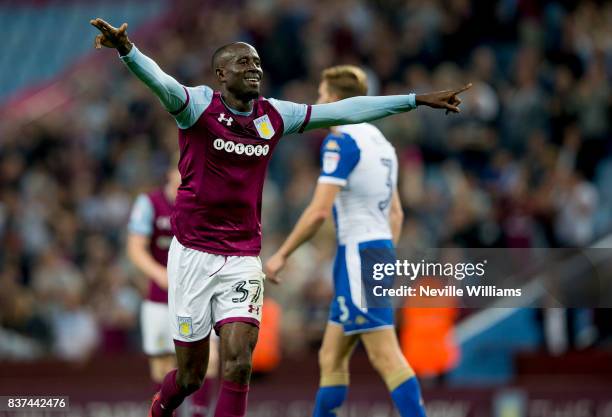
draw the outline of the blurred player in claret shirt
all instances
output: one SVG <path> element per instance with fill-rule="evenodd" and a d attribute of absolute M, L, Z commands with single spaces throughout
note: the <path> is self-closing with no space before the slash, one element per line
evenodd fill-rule
<path fill-rule="evenodd" d="M 155 385 L 155 392 L 159 391 L 162 381 L 166 374 L 176 368 L 175 350 L 172 337 L 170 313 L 168 307 L 168 280 L 166 267 L 169 247 L 173 237 L 170 219 L 174 205 L 177 189 L 180 184 L 180 174 L 177 168 L 178 158 L 177 154 L 168 171 L 165 185 L 148 193 L 139 195 L 134 204 L 128 226 L 127 251 L 129 258 L 139 270 L 149 278 L 147 298 L 143 302 L 141 308 L 141 326 L 144 352 L 149 356 L 150 370 L 151 377 Z M 205 380 L 201 387 L 191 396 L 192 417 L 207 417 L 218 368 L 218 346 L 217 339 L 212 339 L 209 362 Z"/>
<path fill-rule="evenodd" d="M 414 96 L 414 94 L 376 97 L 356 97 L 336 102 L 311 106 L 261 97 L 260 91 L 263 72 L 257 51 L 249 44 L 237 42 L 220 47 L 213 55 L 211 63 L 221 90 L 215 92 L 208 86 L 186 87 L 161 70 L 157 64 L 138 50 L 128 39 L 126 22 L 117 29 L 99 18 L 89 22 L 101 32 L 95 39 L 96 47 L 115 48 L 130 71 L 149 87 L 176 121 L 179 131 L 181 185 L 178 190 L 171 223 L 175 234 L 168 254 L 169 305 L 178 369 L 166 374 L 160 391 L 154 396 L 150 411 L 151 417 L 169 417 L 187 396 L 199 389 L 203 381 L 208 362 L 210 333 L 213 328 L 220 335 L 222 380 L 214 417 L 240 417 L 245 415 L 251 370 L 252 352 L 257 340 L 263 300 L 263 272 L 259 255 L 261 247 L 261 210 L 263 183 L 272 152 L 282 136 L 311 129 L 364 122 L 411 110 L 420 104 L 459 113 L 458 89 Z"/>
<path fill-rule="evenodd" d="M 302 244 L 310 239 L 333 211 L 336 226 L 338 247 L 334 267 L 334 297 L 331 304 L 329 318 L 319 355 L 321 377 L 313 417 L 333 417 L 346 399 L 349 380 L 349 361 L 357 342 L 362 342 L 374 367 L 382 377 L 401 416 L 406 417 L 425 417 L 419 385 L 412 369 L 403 356 L 394 328 L 394 314 L 390 299 L 369 299 L 366 287 L 372 278 L 361 274 L 371 274 L 374 264 L 394 264 L 396 260 L 394 245 L 399 239 L 402 226 L 403 214 L 397 189 L 398 163 L 395 149 L 375 126 L 366 123 L 334 127 L 321 146 L 321 173 L 311 202 L 282 246 L 266 263 L 264 271 L 271 281 L 280 282 L 278 274 L 285 264 L 288 257 Z M 360 68 L 352 66 L 336 66 L 323 71 L 318 103 L 327 103 L 367 94 L 367 76 Z M 382 286 L 391 280 L 377 281 Z"/>

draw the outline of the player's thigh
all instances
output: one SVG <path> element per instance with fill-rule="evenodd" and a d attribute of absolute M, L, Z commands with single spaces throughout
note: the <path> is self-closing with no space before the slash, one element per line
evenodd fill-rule
<path fill-rule="evenodd" d="M 243 360 L 250 359 L 253 351 L 257 342 L 259 330 L 257 326 L 242 322 L 234 322 L 223 325 L 220 329 L 219 334 L 220 345 L 219 350 L 222 363 L 240 358 Z"/>
<path fill-rule="evenodd" d="M 229 256 L 225 265 L 213 278 L 216 282 L 215 292 L 211 305 L 215 331 L 219 334 L 221 327 L 236 322 L 245 323 L 258 328 L 260 322 L 263 309 L 264 276 L 260 259 L 252 256 Z"/>
<path fill-rule="evenodd" d="M 185 343 L 190 343 L 202 340 L 209 336 L 212 326 L 212 318 L 211 301 L 214 294 L 216 284 L 211 276 L 211 272 L 220 267 L 224 261 L 224 257 L 203 252 L 182 246 L 175 237 L 170 246 L 168 261 L 168 303 L 170 314 L 170 320 L 173 339 Z"/>
<path fill-rule="evenodd" d="M 252 354 L 257 340 L 263 307 L 263 282 L 264 276 L 260 259 L 252 256 L 229 256 L 224 266 L 215 274 L 216 283 L 215 294 L 212 300 L 212 313 L 215 330 L 220 337 L 221 369 L 224 379 L 240 383 L 247 383 L 250 378 Z"/>
<path fill-rule="evenodd" d="M 348 367 L 350 358 L 358 340 L 358 335 L 345 335 L 342 325 L 332 322 L 328 322 L 325 331 L 321 347 L 319 351 L 319 364 L 321 369 L 321 373 L 325 374 L 337 372 L 348 372 Z"/>
<path fill-rule="evenodd" d="M 392 372 L 397 369 L 409 366 L 407 361 L 403 355 L 394 329 L 390 328 L 386 328 L 364 333 L 359 336 L 365 348 L 371 363 L 380 373 L 385 374 Z"/>
<path fill-rule="evenodd" d="M 252 354 L 256 344 L 259 330 L 257 326 L 243 322 L 231 322 L 221 326 L 219 330 L 220 342 L 221 370 L 223 379 L 243 384 L 249 383 L 252 367 Z"/>
<path fill-rule="evenodd" d="M 191 343 L 178 342 L 176 346 L 176 358 L 178 370 L 177 380 L 181 385 L 186 386 L 196 387 L 200 385 L 205 376 L 208 364 L 209 352 L 209 336 L 207 338 Z"/>
<path fill-rule="evenodd" d="M 151 378 L 154 382 L 161 383 L 166 374 L 171 371 L 177 367 L 175 353 L 163 355 L 151 356 L 150 355 L 149 360 Z"/>

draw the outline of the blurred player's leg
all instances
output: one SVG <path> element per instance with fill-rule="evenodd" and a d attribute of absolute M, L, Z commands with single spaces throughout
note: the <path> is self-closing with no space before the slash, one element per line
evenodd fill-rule
<path fill-rule="evenodd" d="M 361 339 L 366 349 L 371 363 L 381 376 L 385 382 L 393 400 L 399 412 L 402 417 L 426 417 L 421 394 L 419 384 L 412 369 L 406 360 L 401 351 L 394 329 L 382 329 L 377 331 L 362 334 Z"/>
<path fill-rule="evenodd" d="M 198 390 L 202 385 L 208 361 L 209 351 L 209 337 L 193 343 L 188 343 L 176 341 L 176 352 L 178 368 L 168 373 L 163 380 L 161 390 L 154 398 L 151 409 L 151 417 L 168 417 L 172 416 L 175 409 L 179 407 L 186 397 Z"/>
<path fill-rule="evenodd" d="M 152 380 L 155 385 L 154 393 L 161 389 L 161 384 L 166 374 L 176 368 L 176 359 L 174 354 L 167 355 L 151 356 L 149 360 L 151 381 Z"/>
<path fill-rule="evenodd" d="M 316 397 L 313 417 L 335 417 L 337 409 L 341 406 L 347 396 L 349 380 L 349 360 L 359 336 L 345 336 L 342 326 L 332 322 L 328 322 L 321 347 L 319 352 L 320 380 L 320 386 Z"/>
<path fill-rule="evenodd" d="M 210 344 L 208 366 L 204 381 L 201 386 L 191 397 L 192 413 L 192 417 L 204 417 L 208 416 L 212 401 L 216 380 L 218 376 L 219 362 L 219 356 L 218 352 L 219 346 L 219 340 L 214 334 L 210 339 Z"/>
<path fill-rule="evenodd" d="M 143 350 L 149 356 L 150 374 L 151 378 L 155 386 L 154 393 L 160 390 L 162 381 L 167 373 L 176 368 L 176 360 L 174 352 L 174 346 L 170 326 L 169 328 L 170 315 L 167 303 L 155 302 L 146 299 L 142 304 L 141 309 L 141 324 L 143 343 Z"/>
<path fill-rule="evenodd" d="M 258 335 L 258 328 L 252 324 L 241 322 L 233 322 L 222 325 L 219 330 L 220 340 L 222 383 L 214 417 L 241 417 L 246 415 L 247 398 L 251 373 L 251 363 L 252 353 L 256 344 Z"/>

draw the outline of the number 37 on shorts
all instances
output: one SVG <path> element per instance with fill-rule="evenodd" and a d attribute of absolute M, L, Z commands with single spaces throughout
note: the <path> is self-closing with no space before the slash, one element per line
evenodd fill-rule
<path fill-rule="evenodd" d="M 174 238 L 169 250 L 168 267 L 169 289 L 169 306 L 173 323 L 173 336 L 175 340 L 188 342 L 200 340 L 208 336 L 213 328 L 218 332 L 223 325 L 234 322 L 244 322 L 258 327 L 260 323 L 263 303 L 263 284 L 264 276 L 260 259 L 254 256 L 225 256 L 212 254 L 184 247 Z"/>
<path fill-rule="evenodd" d="M 242 303 L 246 301 L 250 296 L 250 302 L 253 305 L 259 305 L 262 297 L 262 281 L 259 279 L 252 279 L 247 281 L 245 280 L 240 281 L 234 285 L 234 291 L 241 296 L 232 298 L 232 302 L 237 303 Z M 251 286 L 251 290 L 247 289 L 249 284 Z"/>

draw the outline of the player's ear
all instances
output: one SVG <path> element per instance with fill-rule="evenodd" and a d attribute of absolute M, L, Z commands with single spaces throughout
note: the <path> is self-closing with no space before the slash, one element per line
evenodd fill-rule
<path fill-rule="evenodd" d="M 219 80 L 223 80 L 225 76 L 224 72 L 222 68 L 219 67 L 215 69 L 215 73 L 217 77 Z"/>

